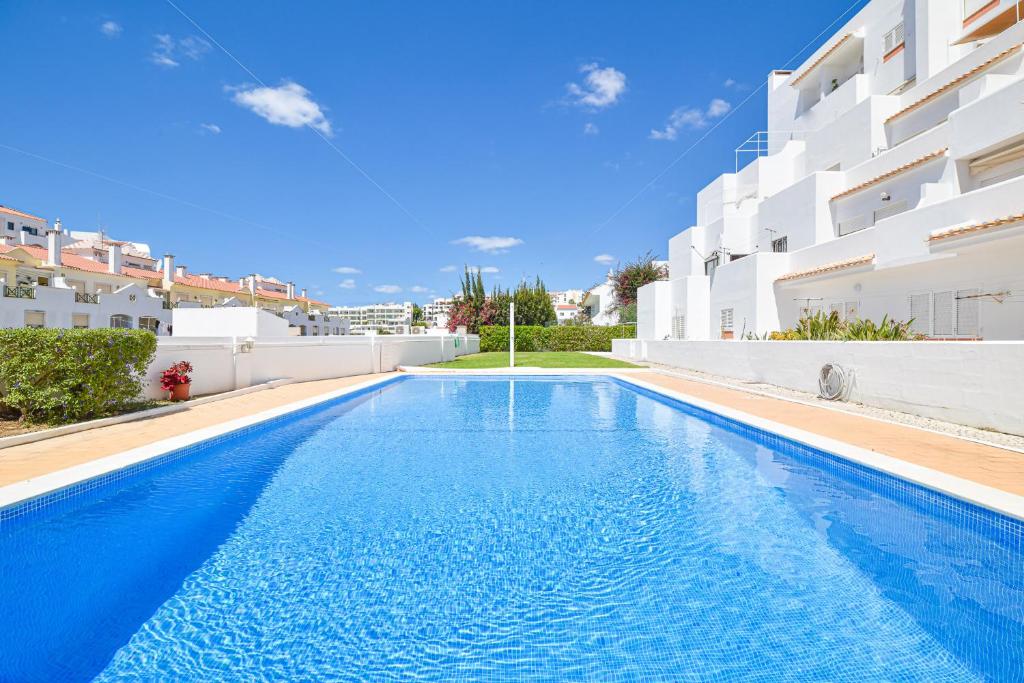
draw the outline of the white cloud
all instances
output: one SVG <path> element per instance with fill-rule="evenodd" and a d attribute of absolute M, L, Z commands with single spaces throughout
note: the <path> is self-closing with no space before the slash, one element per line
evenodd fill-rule
<path fill-rule="evenodd" d="M 573 104 L 594 109 L 602 109 L 615 105 L 626 90 L 626 78 L 625 74 L 612 67 L 601 68 L 597 63 L 590 63 L 582 66 L 579 71 L 585 75 L 582 84 L 576 83 L 570 83 L 565 86 Z"/>
<path fill-rule="evenodd" d="M 386 293 L 391 294 L 398 293 L 402 291 L 402 287 L 395 285 L 379 285 L 374 287 L 374 291 L 380 293 Z"/>
<path fill-rule="evenodd" d="M 447 265 L 440 268 L 439 272 L 447 273 L 454 272 L 457 270 L 456 266 L 452 265 Z"/>
<path fill-rule="evenodd" d="M 150 56 L 151 61 L 160 66 L 171 68 L 179 66 L 182 58 L 198 61 L 204 55 L 211 50 L 211 45 L 203 39 L 195 36 L 189 36 L 177 40 L 169 34 L 155 34 L 156 42 Z"/>
<path fill-rule="evenodd" d="M 583 132 L 586 135 L 598 135 L 600 131 L 599 127 L 595 124 L 591 122 L 584 123 Z"/>
<path fill-rule="evenodd" d="M 212 134 L 217 135 L 221 133 L 221 128 L 217 124 L 209 123 L 201 123 L 200 126 L 201 129 Z"/>
<path fill-rule="evenodd" d="M 123 27 L 118 23 L 111 20 L 103 22 L 100 26 L 101 33 L 109 38 L 118 38 L 123 32 Z"/>
<path fill-rule="evenodd" d="M 333 269 L 333 272 L 340 274 L 359 274 L 363 271 L 357 268 L 348 266 L 341 266 Z"/>
<path fill-rule="evenodd" d="M 523 240 L 514 237 L 500 236 L 468 236 L 453 241 L 452 244 L 459 244 L 468 246 L 479 251 L 491 254 L 505 253 L 512 247 L 523 244 Z"/>
<path fill-rule="evenodd" d="M 706 114 L 708 118 L 718 118 L 723 116 L 731 110 L 731 103 L 720 98 L 714 98 L 709 104 Z"/>
<path fill-rule="evenodd" d="M 611 255 L 607 254 L 600 254 L 595 256 L 593 260 L 598 263 L 608 265 L 615 261 L 615 257 Z"/>
<path fill-rule="evenodd" d="M 477 267 L 473 266 L 469 266 L 468 269 L 470 273 L 474 273 L 479 272 L 483 274 L 495 274 L 500 272 L 499 268 L 493 266 Z"/>
<path fill-rule="evenodd" d="M 297 128 L 308 126 L 328 136 L 333 135 L 331 123 L 326 117 L 319 104 L 309 97 L 310 92 L 298 83 L 286 81 L 276 88 L 260 86 L 232 88 L 227 88 L 234 91 L 233 99 L 235 103 L 252 111 L 272 124 Z"/>
<path fill-rule="evenodd" d="M 348 279 L 344 279 L 338 286 L 344 289 L 352 289 L 356 288 L 356 281 L 350 278 Z"/>
<path fill-rule="evenodd" d="M 416 285 L 411 287 L 409 291 L 415 293 L 424 293 L 428 291 L 428 288 L 420 285 Z"/>
<path fill-rule="evenodd" d="M 723 86 L 727 88 L 729 88 L 733 87 L 738 84 L 737 83 L 734 79 L 730 78 L 729 78 L 724 81 Z"/>
<path fill-rule="evenodd" d="M 660 130 L 652 129 L 649 135 L 650 140 L 676 140 L 680 131 L 684 129 L 699 130 L 707 127 L 712 120 L 720 118 L 728 113 L 731 109 L 731 104 L 722 98 L 716 98 L 711 100 L 705 111 L 691 107 L 679 107 L 671 113 L 665 127 Z"/>

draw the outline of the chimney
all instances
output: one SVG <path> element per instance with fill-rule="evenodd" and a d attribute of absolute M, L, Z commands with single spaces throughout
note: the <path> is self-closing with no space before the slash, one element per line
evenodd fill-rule
<path fill-rule="evenodd" d="M 179 277 L 183 277 L 187 275 L 187 266 L 183 265 L 178 265 L 175 269 L 175 274 Z"/>
<path fill-rule="evenodd" d="M 62 265 L 62 255 L 61 248 L 62 244 L 61 235 L 62 235 L 60 218 L 57 218 L 54 224 L 54 227 L 46 231 L 47 239 L 47 259 L 46 263 L 48 266 L 59 267 Z"/>
<path fill-rule="evenodd" d="M 167 291 L 169 291 L 173 283 L 173 277 L 175 272 L 174 257 L 172 254 L 168 253 L 163 256 L 163 275 L 162 288 Z"/>
<path fill-rule="evenodd" d="M 286 285 L 286 295 L 289 300 L 295 300 L 295 286 L 293 282 L 287 282 Z"/>
<path fill-rule="evenodd" d="M 250 295 L 252 298 L 253 307 L 256 305 L 256 274 L 254 273 L 248 277 L 248 288 Z"/>
<path fill-rule="evenodd" d="M 122 269 L 122 250 L 120 244 L 110 244 L 108 251 L 108 271 L 113 274 L 120 274 Z"/>
<path fill-rule="evenodd" d="M 302 288 L 301 293 L 301 297 L 304 299 L 308 298 L 307 295 L 307 290 L 306 288 Z"/>

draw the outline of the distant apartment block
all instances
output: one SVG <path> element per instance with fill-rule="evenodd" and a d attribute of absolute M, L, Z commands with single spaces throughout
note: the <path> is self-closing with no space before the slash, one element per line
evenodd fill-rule
<path fill-rule="evenodd" d="M 408 334 L 412 322 L 413 306 L 411 302 L 402 303 L 388 303 L 359 306 L 336 306 L 329 309 L 329 314 L 350 322 L 350 334 Z"/>
<path fill-rule="evenodd" d="M 448 324 L 448 313 L 453 302 L 453 298 L 437 298 L 422 307 L 423 319 L 429 326 L 437 328 L 446 328 Z"/>
<path fill-rule="evenodd" d="M 1024 133 L 1024 27 L 1021 3 L 1010 0 L 872 0 L 794 71 L 775 71 L 768 76 L 767 131 L 756 133 L 737 149 L 734 171 L 720 176 L 696 196 L 696 223 L 669 240 L 670 279 L 640 289 L 638 334 L 642 339 L 731 339 L 796 326 L 803 315 L 823 313 L 852 318 L 913 320 L 914 331 L 932 339 L 1024 339 Z"/>

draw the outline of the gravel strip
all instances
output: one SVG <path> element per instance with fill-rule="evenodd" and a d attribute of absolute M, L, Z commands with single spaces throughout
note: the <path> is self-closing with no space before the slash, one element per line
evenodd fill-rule
<path fill-rule="evenodd" d="M 874 407 L 854 402 L 827 401 L 814 394 L 762 383 L 750 382 L 671 366 L 620 358 L 683 378 L 723 385 L 735 389 L 798 402 L 932 431 L 1024 453 L 1024 437 L 971 427 L 897 411 Z"/>

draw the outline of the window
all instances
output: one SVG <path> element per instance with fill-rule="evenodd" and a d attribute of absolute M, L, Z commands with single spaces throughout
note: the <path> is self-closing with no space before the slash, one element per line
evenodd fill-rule
<path fill-rule="evenodd" d="M 673 317 L 672 324 L 672 339 L 686 339 L 686 315 L 677 315 Z"/>
<path fill-rule="evenodd" d="M 734 323 L 734 308 L 729 308 L 727 309 L 721 309 L 721 331 L 732 331 Z"/>
<path fill-rule="evenodd" d="M 784 236 L 779 238 L 772 240 L 771 244 L 771 248 L 772 252 L 777 253 L 784 253 L 788 251 L 788 237 Z"/>
<path fill-rule="evenodd" d="M 89 318 L 88 314 L 72 314 L 72 327 L 75 329 L 88 329 L 89 325 Z"/>
<path fill-rule="evenodd" d="M 888 55 L 900 46 L 904 44 L 905 40 L 904 31 L 904 23 L 902 22 L 884 35 L 883 42 L 883 55 Z"/>
<path fill-rule="evenodd" d="M 115 314 L 110 317 L 110 328 L 116 328 L 131 329 L 133 326 L 131 316 L 120 314 Z"/>
<path fill-rule="evenodd" d="M 149 316 L 140 316 L 139 321 L 139 329 L 151 331 L 155 334 L 157 333 L 160 325 L 159 319 Z"/>
<path fill-rule="evenodd" d="M 29 328 L 45 328 L 45 311 L 26 310 L 24 313 L 24 327 Z"/>
<path fill-rule="evenodd" d="M 932 337 L 976 337 L 980 335 L 979 313 L 980 289 L 962 289 L 914 294 L 910 296 L 910 303 L 913 332 Z"/>
<path fill-rule="evenodd" d="M 858 307 L 858 302 L 854 301 L 846 301 L 845 304 L 845 320 L 857 320 L 859 312 Z"/>
<path fill-rule="evenodd" d="M 719 264 L 719 258 L 717 254 L 712 257 L 705 260 L 705 276 L 712 276 L 714 272 Z"/>
<path fill-rule="evenodd" d="M 15 229 L 15 224 L 12 222 L 7 222 L 7 230 L 10 231 L 14 231 Z"/>
<path fill-rule="evenodd" d="M 1019 140 L 1012 144 L 973 159 L 969 163 L 969 169 L 972 177 L 977 187 L 984 187 L 1016 177 L 1024 175 L 1024 141 Z"/>

